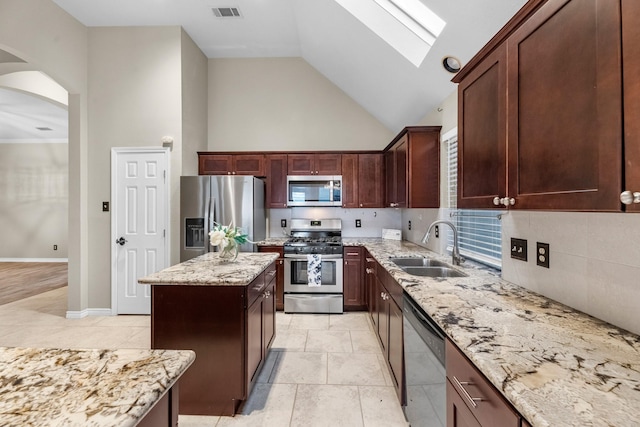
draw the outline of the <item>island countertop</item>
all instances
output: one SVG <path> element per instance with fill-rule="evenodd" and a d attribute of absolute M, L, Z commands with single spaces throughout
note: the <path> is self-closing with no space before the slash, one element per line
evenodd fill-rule
<path fill-rule="evenodd" d="M 278 254 L 266 252 L 262 253 L 252 252 L 239 252 L 237 259 L 231 262 L 220 260 L 217 253 L 210 252 L 139 279 L 138 283 L 154 285 L 178 285 L 201 286 L 246 286 L 273 262 L 278 258 Z"/>
<path fill-rule="evenodd" d="M 4 426 L 134 426 L 152 409 L 155 404 L 176 382 L 195 359 L 195 352 L 187 350 L 148 350 L 144 349 L 92 350 L 17 348 L 0 348 L 0 424 Z"/>
<path fill-rule="evenodd" d="M 460 269 L 470 276 L 459 278 L 431 278 L 409 275 L 388 259 L 395 256 L 428 256 L 451 264 L 451 258 L 440 256 L 413 243 L 378 239 L 344 239 L 344 245 L 363 245 L 405 290 L 439 325 L 449 337 L 490 381 L 534 427 L 554 426 L 637 426 L 640 419 L 640 337 L 545 297 L 503 280 L 496 274 L 467 262 Z"/>

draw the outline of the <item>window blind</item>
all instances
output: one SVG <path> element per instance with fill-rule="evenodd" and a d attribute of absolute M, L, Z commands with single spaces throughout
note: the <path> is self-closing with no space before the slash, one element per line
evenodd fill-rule
<path fill-rule="evenodd" d="M 457 209 L 458 156 L 457 132 L 444 141 L 447 154 L 447 175 L 449 207 L 451 211 L 451 220 L 458 230 L 459 245 L 461 254 L 466 258 L 501 269 L 502 261 L 502 254 L 501 223 L 499 217 L 500 211 L 482 210 Z M 453 232 L 448 229 L 448 244 L 447 248 L 450 252 L 453 247 Z"/>

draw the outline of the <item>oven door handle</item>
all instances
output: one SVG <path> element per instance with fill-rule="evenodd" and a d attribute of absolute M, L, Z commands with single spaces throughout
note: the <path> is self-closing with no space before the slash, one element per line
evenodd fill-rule
<path fill-rule="evenodd" d="M 339 254 L 334 254 L 332 255 L 321 255 L 321 260 L 339 260 L 343 259 L 343 255 Z M 284 257 L 285 258 L 300 260 L 307 260 L 307 255 L 291 254 L 285 254 Z"/>

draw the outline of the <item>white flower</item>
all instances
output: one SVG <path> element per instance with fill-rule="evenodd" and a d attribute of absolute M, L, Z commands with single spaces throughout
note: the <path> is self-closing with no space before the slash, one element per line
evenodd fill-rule
<path fill-rule="evenodd" d="M 210 245 L 215 246 L 222 245 L 222 247 L 226 246 L 226 241 L 227 239 L 225 231 L 218 229 L 219 230 L 214 230 L 209 233 L 210 241 Z"/>

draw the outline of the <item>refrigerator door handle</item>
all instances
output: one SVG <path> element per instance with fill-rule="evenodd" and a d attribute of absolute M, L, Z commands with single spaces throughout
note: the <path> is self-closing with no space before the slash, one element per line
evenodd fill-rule
<path fill-rule="evenodd" d="M 206 215 L 207 228 L 206 233 L 205 243 L 206 249 L 205 247 L 205 252 L 211 252 L 211 247 L 209 234 L 212 230 L 213 221 L 212 202 L 212 198 L 208 196 L 207 200 Z"/>

